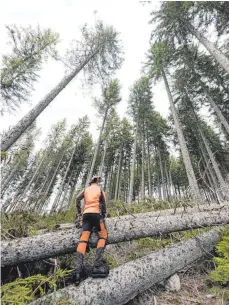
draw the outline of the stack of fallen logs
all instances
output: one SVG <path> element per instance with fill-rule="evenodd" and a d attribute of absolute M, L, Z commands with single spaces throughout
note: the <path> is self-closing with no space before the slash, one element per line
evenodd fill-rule
<path fill-rule="evenodd" d="M 170 233 L 199 228 L 212 227 L 216 227 L 205 233 L 187 240 L 154 252 L 139 259 L 129 262 L 110 271 L 109 277 L 105 279 L 93 279 L 89 278 L 82 282 L 78 287 L 70 286 L 59 290 L 33 302 L 32 304 L 53 304 L 57 301 L 66 300 L 71 304 L 91 304 L 95 305 L 124 304 L 140 293 L 172 275 L 186 266 L 212 251 L 218 242 L 220 237 L 220 231 L 224 225 L 229 223 L 229 204 L 220 205 L 198 208 L 189 208 L 184 213 L 183 209 L 178 209 L 175 215 L 173 210 L 130 215 L 107 219 L 106 223 L 109 234 L 108 244 L 112 244 L 147 237 L 162 237 Z M 13 240 L 2 241 L 1 248 L 2 266 L 7 266 L 30 262 L 74 252 L 80 235 L 80 230 L 75 228 L 72 224 L 65 224 L 57 231 L 29 237 Z M 94 247 L 97 240 L 94 238 L 90 238 L 90 246 Z"/>

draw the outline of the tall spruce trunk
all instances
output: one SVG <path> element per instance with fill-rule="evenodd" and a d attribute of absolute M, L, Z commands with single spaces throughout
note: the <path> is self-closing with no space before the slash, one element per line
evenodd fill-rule
<path fill-rule="evenodd" d="M 116 180 L 115 193 L 114 199 L 117 200 L 119 200 L 119 194 L 120 182 L 121 172 L 122 164 L 123 148 L 123 144 L 120 146 L 119 155 L 118 168 Z"/>
<path fill-rule="evenodd" d="M 58 203 L 60 199 L 64 184 L 65 184 L 65 181 L 71 165 L 72 163 L 73 158 L 75 153 L 78 146 L 78 143 L 76 143 L 74 148 L 72 152 L 71 157 L 68 163 L 67 170 L 66 168 L 65 174 L 60 186 L 57 194 L 52 207 L 51 212 L 52 212 L 56 211 Z"/>
<path fill-rule="evenodd" d="M 161 158 L 161 154 L 160 147 L 157 147 L 159 162 L 160 171 L 161 175 L 161 182 L 162 190 L 163 200 L 166 200 L 167 199 L 165 185 L 165 181 L 163 167 Z"/>
<path fill-rule="evenodd" d="M 214 101 L 210 94 L 208 89 L 205 84 L 201 79 L 201 75 L 200 74 L 196 72 L 195 65 L 195 61 L 192 56 L 188 58 L 190 59 L 188 62 L 189 67 L 192 72 L 197 78 L 200 85 L 210 104 L 214 110 L 219 119 L 221 124 L 225 127 L 226 132 L 229 134 L 229 125 L 218 106 Z M 188 53 L 190 53 L 190 49 L 189 49 L 186 44 L 185 48 Z M 185 62 L 184 64 L 186 64 Z"/>
<path fill-rule="evenodd" d="M 56 178 L 57 174 L 57 173 L 62 162 L 63 158 L 65 154 L 65 151 L 64 151 L 60 159 L 53 175 L 43 195 L 42 196 L 42 197 L 39 202 L 39 203 L 44 202 L 45 202 L 45 201 L 50 190 L 55 178 Z"/>
<path fill-rule="evenodd" d="M 1 150 L 3 151 L 7 151 L 16 141 L 22 134 L 37 118 L 43 111 L 54 99 L 71 81 L 87 64 L 99 51 L 101 47 L 98 47 L 92 54 L 88 56 L 88 58 L 70 73 L 68 75 L 64 76 L 57 86 L 50 91 L 36 106 L 17 123 L 14 127 L 10 129 L 9 133 L 4 137 L 2 138 L 1 145 Z"/>
<path fill-rule="evenodd" d="M 220 185 L 222 191 L 228 200 L 229 200 L 229 189 L 222 175 L 218 165 L 215 159 L 214 155 L 206 138 L 203 132 L 199 123 L 199 120 L 197 116 L 191 100 L 190 99 L 190 104 L 194 115 L 196 119 L 197 127 L 200 135 L 202 139 L 207 152 L 211 161 L 213 168 L 215 172 Z"/>
<path fill-rule="evenodd" d="M 182 155 L 189 183 L 191 194 L 194 200 L 197 205 L 202 201 L 201 195 L 195 175 L 192 165 L 188 149 L 185 140 L 181 126 L 179 120 L 175 107 L 166 76 L 164 70 L 162 70 L 162 74 L 166 88 L 166 89 L 170 103 L 171 110 L 175 125 L 181 150 Z"/>
<path fill-rule="evenodd" d="M 211 42 L 198 31 L 192 24 L 188 23 L 187 24 L 187 25 L 190 31 L 205 47 L 209 52 L 221 66 L 222 67 L 224 68 L 227 73 L 229 73 L 229 60 L 220 50 L 216 48 L 214 44 Z"/>
<path fill-rule="evenodd" d="M 130 183 L 129 190 L 128 203 L 130 204 L 132 203 L 133 195 L 134 178 L 135 164 L 136 156 L 137 140 L 138 136 L 139 120 L 139 113 L 138 115 L 137 124 L 136 126 L 135 135 L 133 151 L 133 155 L 131 167 L 130 178 Z"/>
<path fill-rule="evenodd" d="M 220 186 L 222 191 L 225 195 L 228 200 L 229 200 L 229 189 L 222 175 L 218 165 L 214 157 L 214 155 L 208 143 L 208 142 L 201 129 L 201 127 L 199 127 L 199 130 L 200 134 L 205 146 L 210 159 L 215 172 L 217 177 L 219 181 Z"/>
<path fill-rule="evenodd" d="M 145 198 L 145 176 L 144 178 L 145 172 L 145 149 L 144 140 L 144 136 L 143 134 L 142 141 L 142 156 L 141 173 L 141 201 L 144 202 Z"/>
<path fill-rule="evenodd" d="M 171 197 L 171 183 L 169 178 L 168 171 L 165 165 L 165 169 L 166 181 L 166 187 L 168 199 L 169 201 Z"/>
<path fill-rule="evenodd" d="M 207 97 L 210 104 L 214 110 L 218 117 L 220 122 L 224 127 L 227 133 L 229 134 L 229 124 L 223 115 L 220 109 L 214 101 L 209 93 L 205 90 L 205 93 Z"/>
<path fill-rule="evenodd" d="M 111 168 L 109 175 L 107 188 L 106 193 L 107 200 L 110 200 L 112 195 L 112 182 L 114 167 L 112 163 Z"/>
<path fill-rule="evenodd" d="M 101 139 L 105 125 L 105 124 L 107 120 L 108 115 L 109 107 L 107 107 L 104 114 L 102 125 L 100 130 L 99 137 L 97 141 L 96 147 L 94 153 L 92 163 L 90 168 L 90 172 L 89 172 L 86 184 L 87 187 L 89 183 L 92 178 L 93 173 L 97 157 L 100 145 Z"/>
<path fill-rule="evenodd" d="M 177 197 L 176 189 L 174 184 L 173 181 L 172 177 L 171 170 L 169 170 L 169 178 L 171 183 L 172 193 L 173 196 Z"/>
<path fill-rule="evenodd" d="M 148 193 L 149 197 L 152 197 L 152 188 L 151 173 L 151 169 L 150 154 L 149 141 L 148 134 L 148 130 L 147 133 L 147 162 L 148 178 Z"/>
<path fill-rule="evenodd" d="M 70 209 L 71 207 L 71 205 L 72 201 L 76 186 L 81 170 L 82 172 L 82 168 L 81 166 L 80 170 L 78 170 L 74 179 L 74 184 L 71 189 L 68 200 L 68 205 L 67 209 Z"/>
<path fill-rule="evenodd" d="M 206 166 L 207 173 L 208 179 L 211 185 L 211 187 L 215 196 L 216 201 L 220 203 L 222 199 L 222 195 L 221 192 L 218 191 L 218 185 L 217 180 L 214 173 L 212 168 L 210 164 L 205 151 L 201 144 L 200 143 L 200 148 L 202 156 L 203 156 L 204 162 Z"/>
<path fill-rule="evenodd" d="M 106 155 L 107 145 L 107 141 L 105 141 L 104 145 L 104 149 L 101 162 L 99 172 L 99 176 L 102 176 L 104 165 Z"/>
<path fill-rule="evenodd" d="M 12 180 L 16 173 L 21 163 L 21 158 L 14 167 L 12 171 L 11 171 L 9 175 L 3 182 L 1 186 L 1 195 L 3 194 L 5 190 L 8 186 L 11 180 Z"/>
<path fill-rule="evenodd" d="M 58 211 L 63 211 L 65 202 L 65 198 L 67 197 L 67 193 L 69 192 L 69 185 L 73 175 L 73 171 L 72 170 L 69 176 L 68 180 L 64 187 L 65 191 L 64 189 L 64 193 L 63 193 L 61 202 L 58 208 Z"/>
<path fill-rule="evenodd" d="M 37 176 L 44 161 L 48 155 L 48 154 L 45 153 L 40 162 L 33 175 L 25 189 L 23 193 L 20 197 L 22 198 L 25 197 L 26 194 L 29 190 L 32 184 Z"/>

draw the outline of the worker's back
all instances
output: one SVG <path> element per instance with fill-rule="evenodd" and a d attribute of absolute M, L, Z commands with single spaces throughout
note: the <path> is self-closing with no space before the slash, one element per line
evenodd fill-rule
<path fill-rule="evenodd" d="M 99 186 L 95 183 L 85 189 L 84 194 L 85 205 L 84 206 L 84 214 L 87 213 L 99 213 L 100 211 L 99 206 L 100 202 L 101 190 Z"/>

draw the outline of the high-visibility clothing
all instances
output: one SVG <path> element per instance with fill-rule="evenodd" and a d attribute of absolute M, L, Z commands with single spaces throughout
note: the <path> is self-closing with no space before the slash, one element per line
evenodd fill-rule
<path fill-rule="evenodd" d="M 106 211 L 106 207 L 105 203 L 106 199 L 106 195 L 105 194 L 97 184 L 93 184 L 88 187 L 81 193 L 77 196 L 77 208 L 78 214 L 82 214 L 89 213 L 97 213 L 101 215 L 103 217 L 105 217 Z M 84 199 L 84 202 L 83 213 L 82 213 L 81 206 L 81 200 Z"/>

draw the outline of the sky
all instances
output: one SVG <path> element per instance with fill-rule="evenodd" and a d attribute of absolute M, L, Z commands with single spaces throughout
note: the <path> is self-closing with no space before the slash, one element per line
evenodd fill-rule
<path fill-rule="evenodd" d="M 0 29 L 1 40 L 0 45 L 0 49 L 3 54 L 9 50 L 7 43 L 7 32 L 4 25 L 14 24 L 25 27 L 30 26 L 35 27 L 39 24 L 41 28 L 50 28 L 54 31 L 60 34 L 61 43 L 57 46 L 62 56 L 73 39 L 79 39 L 79 28 L 86 23 L 92 24 L 96 19 L 112 25 L 120 34 L 124 49 L 124 62 L 121 69 L 117 72 L 116 76 L 120 81 L 122 87 L 121 92 L 122 100 L 117 108 L 118 113 L 122 116 L 126 114 L 129 89 L 133 84 L 141 75 L 142 64 L 145 60 L 145 54 L 149 48 L 149 40 L 152 29 L 152 25 L 149 24 L 150 16 L 150 12 L 159 5 L 157 0 L 150 3 L 132 0 L 121 1 L 94 0 L 85 0 L 81 1 L 73 0 L 41 0 L 37 1 L 25 0 L 10 0 L 3 3 L 1 8 L 0 19 L 1 26 Z M 40 147 L 44 138 L 52 124 L 56 123 L 60 119 L 66 118 L 69 126 L 77 122 L 77 119 L 87 114 L 91 121 L 90 131 L 95 139 L 98 135 L 98 129 L 99 122 L 96 111 L 92 105 L 94 96 L 100 96 L 100 87 L 96 86 L 89 90 L 83 86 L 83 75 L 79 75 L 56 97 L 37 119 L 37 126 L 42 128 L 42 133 L 37 142 L 37 147 Z M 5 129 L 15 124 L 54 87 L 62 78 L 65 74 L 65 68 L 63 64 L 50 59 L 44 66 L 40 74 L 40 78 L 38 82 L 33 85 L 35 89 L 32 93 L 29 103 L 22 105 L 15 115 L 11 115 L 5 114 L 1 121 L 1 129 Z M 160 83 L 153 88 L 155 108 L 165 117 L 169 114 L 169 104 L 163 83 Z"/>

